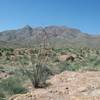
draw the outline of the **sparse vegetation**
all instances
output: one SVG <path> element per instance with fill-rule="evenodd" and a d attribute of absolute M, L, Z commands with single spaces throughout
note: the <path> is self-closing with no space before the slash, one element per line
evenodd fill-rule
<path fill-rule="evenodd" d="M 6 100 L 6 97 L 4 93 L 2 92 L 0 92 L 0 100 Z"/>
<path fill-rule="evenodd" d="M 23 87 L 21 83 L 18 79 L 19 78 L 13 77 L 9 77 L 9 78 L 1 80 L 0 83 L 0 98 L 5 99 L 4 98 L 6 99 L 10 96 L 15 94 L 26 93 L 27 90 Z M 0 100 L 1 100 L 2 99 L 0 99 Z"/>
<path fill-rule="evenodd" d="M 33 68 L 33 70 L 28 70 L 24 69 L 23 73 L 27 76 L 28 76 L 28 77 L 31 81 L 32 85 L 36 88 L 41 88 L 46 86 L 46 81 L 48 77 L 48 71 L 46 70 L 48 70 L 46 66 L 41 64 L 37 64 L 32 66 Z M 22 70 L 23 70 L 23 69 L 22 68 Z"/>
<path fill-rule="evenodd" d="M 45 49 L 41 47 L 42 48 L 26 48 L 11 50 L 9 54 L 10 55 L 6 55 L 9 50 L 4 49 L 0 49 L 1 50 L 0 63 L 1 64 L 0 69 L 1 72 L 4 72 L 9 74 L 12 73 L 14 74 L 14 77 L 12 76 L 5 79 L 4 80 L 0 79 L 0 91 L 3 91 L 1 92 L 0 93 L 0 100 L 3 100 L 8 97 L 14 94 L 27 92 L 26 91 L 26 90 L 23 86 L 24 84 L 19 82 L 20 81 L 25 80 L 25 83 L 30 80 L 30 81 L 35 88 L 42 88 L 46 86 L 46 81 L 50 75 L 54 75 L 54 74 L 62 72 L 66 70 L 71 71 L 85 71 L 87 70 L 92 71 L 96 71 L 100 70 L 100 51 L 99 49 L 85 48 L 67 48 L 57 49 L 55 48 L 51 49 L 49 48 Z M 58 57 L 62 55 L 66 55 L 69 54 L 75 55 L 74 59 L 73 61 L 69 59 L 70 60 L 66 59 L 65 61 L 59 61 Z M 16 79 L 17 75 L 20 76 L 21 79 Z M 12 54 L 14 59 L 12 59 L 11 60 Z M 6 58 L 9 57 L 9 60 L 4 58 Z M 7 85 L 9 82 L 9 86 Z M 19 68 L 20 66 L 20 70 Z M 9 88 L 10 86 L 10 90 Z M 24 79 L 23 78 L 24 76 Z M 12 84 L 13 83 L 15 84 Z"/>

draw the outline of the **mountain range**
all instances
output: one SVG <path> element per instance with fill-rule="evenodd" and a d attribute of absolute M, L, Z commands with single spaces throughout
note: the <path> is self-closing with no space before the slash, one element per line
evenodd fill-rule
<path fill-rule="evenodd" d="M 27 25 L 22 28 L 14 30 L 9 30 L 1 32 L 0 33 L 0 47 L 15 47 L 13 48 L 20 47 L 25 47 L 36 46 L 42 42 L 43 42 L 43 38 L 44 40 L 45 36 L 49 44 L 51 44 L 51 46 L 60 48 L 69 46 L 80 47 L 84 46 L 98 48 L 100 47 L 100 36 L 93 36 L 86 33 L 81 32 L 79 29 L 71 28 L 64 26 L 52 26 L 42 27 L 38 27 L 32 28 L 31 26 Z"/>

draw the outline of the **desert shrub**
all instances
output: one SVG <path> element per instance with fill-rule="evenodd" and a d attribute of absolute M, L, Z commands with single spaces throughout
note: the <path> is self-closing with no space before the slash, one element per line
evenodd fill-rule
<path fill-rule="evenodd" d="M 67 71 L 65 70 L 70 71 L 78 71 L 81 67 L 78 65 L 74 63 L 66 62 L 64 62 L 59 65 L 60 67 L 60 72 Z"/>
<path fill-rule="evenodd" d="M 86 63 L 85 69 L 89 70 L 93 70 L 91 71 L 96 70 L 100 70 L 100 58 L 96 56 L 90 56 L 87 60 L 87 65 Z"/>
<path fill-rule="evenodd" d="M 99 59 L 94 62 L 94 66 L 96 66 L 100 65 L 100 59 Z"/>
<path fill-rule="evenodd" d="M 6 60 L 9 61 L 10 61 L 10 57 L 8 56 L 6 56 L 5 58 L 5 62 Z"/>
<path fill-rule="evenodd" d="M 6 98 L 5 94 L 2 92 L 0 92 L 0 100 L 7 100 L 4 98 Z"/>
<path fill-rule="evenodd" d="M 36 88 L 40 88 L 45 87 L 47 78 L 48 78 L 48 70 L 46 66 L 41 64 L 35 64 L 37 65 L 33 66 L 34 67 L 32 71 L 26 70 L 28 71 L 24 71 L 24 72 L 28 77 L 31 81 L 34 87 Z"/>
<path fill-rule="evenodd" d="M 2 91 L 1 94 L 1 98 L 3 95 L 4 92 L 6 96 L 10 96 L 14 94 L 25 93 L 26 91 L 26 90 L 22 85 L 20 81 L 19 82 L 18 78 L 14 77 L 10 77 L 6 79 L 3 79 L 0 83 L 0 91 Z"/>
<path fill-rule="evenodd" d="M 73 64 L 69 64 L 66 68 L 66 70 L 73 71 L 77 71 L 82 67 L 80 67 L 77 65 Z"/>
<path fill-rule="evenodd" d="M 24 60 L 20 60 L 21 64 L 22 64 L 21 71 L 21 72 L 29 78 L 32 84 L 35 88 L 41 88 L 45 86 L 46 85 L 46 81 L 49 75 L 50 71 L 46 64 L 44 64 L 40 61 L 38 60 L 40 59 L 36 60 L 37 59 L 33 57 L 35 56 L 32 56 L 32 60 L 31 58 L 32 63 L 31 67 L 25 66 L 25 62 L 22 61 Z M 33 60 L 35 59 L 36 61 Z"/>
<path fill-rule="evenodd" d="M 4 67 L 2 66 L 0 66 L 0 71 L 3 71 L 4 69 Z"/>
<path fill-rule="evenodd" d="M 23 55 L 23 56 L 20 57 L 20 55 L 18 59 L 21 64 L 24 65 L 28 65 L 30 60 L 29 59 L 27 55 Z"/>

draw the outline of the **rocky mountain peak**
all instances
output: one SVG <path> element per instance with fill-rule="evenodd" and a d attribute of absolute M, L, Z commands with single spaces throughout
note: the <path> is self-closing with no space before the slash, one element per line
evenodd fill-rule
<path fill-rule="evenodd" d="M 25 29 L 32 30 L 32 27 L 30 25 L 26 25 L 22 28 Z"/>

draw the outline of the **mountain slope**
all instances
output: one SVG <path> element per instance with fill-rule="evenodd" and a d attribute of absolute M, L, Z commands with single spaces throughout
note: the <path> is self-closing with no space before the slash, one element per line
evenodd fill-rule
<path fill-rule="evenodd" d="M 26 47 L 30 45 L 31 46 L 37 45 L 39 43 L 43 41 L 43 37 L 47 36 L 49 41 L 50 42 L 52 46 L 59 47 L 64 47 L 69 45 L 70 46 L 85 46 L 96 47 L 100 47 L 100 37 L 98 36 L 99 37 L 94 37 L 89 35 L 85 33 L 83 33 L 79 30 L 78 29 L 70 28 L 63 26 L 50 26 L 43 28 L 44 27 L 39 27 L 33 28 L 27 25 L 26 26 L 20 29 L 15 30 L 11 30 L 0 32 L 0 41 L 4 41 L 5 42 L 10 43 L 9 46 L 11 45 L 13 47 L 14 44 L 16 48 L 16 44 L 20 46 Z M 3 43 L 1 42 L 0 42 L 1 45 Z"/>

